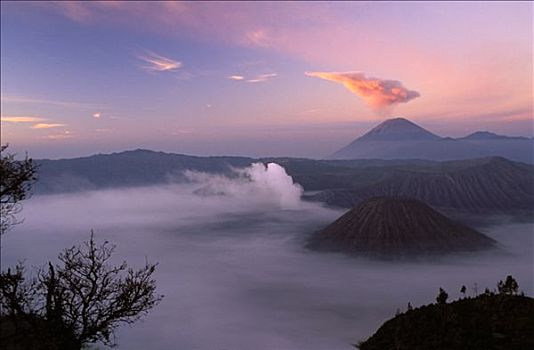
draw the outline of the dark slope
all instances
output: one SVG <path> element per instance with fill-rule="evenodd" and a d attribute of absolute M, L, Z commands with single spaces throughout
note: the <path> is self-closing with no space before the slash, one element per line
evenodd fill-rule
<path fill-rule="evenodd" d="M 534 349 L 534 299 L 526 296 L 484 294 L 475 298 L 462 299 L 448 304 L 434 304 L 421 307 L 397 316 L 383 324 L 372 337 L 358 346 L 360 350 L 444 350 L 527 350 Z"/>
<path fill-rule="evenodd" d="M 465 251 L 473 251 L 493 247 L 496 242 L 475 230 L 451 220 L 420 201 L 394 197 L 376 197 L 368 200 L 353 208 L 323 230 L 318 232 L 309 240 L 308 247 L 313 249 L 339 251 L 353 254 L 386 258 L 409 257 Z"/>
<path fill-rule="evenodd" d="M 484 159 L 435 163 L 429 166 L 407 167 L 392 167 L 375 170 L 374 183 L 359 187 L 333 188 L 314 195 L 313 199 L 326 202 L 331 205 L 343 207 L 352 207 L 367 198 L 378 196 L 398 196 L 415 198 L 435 207 L 473 213 L 481 212 L 528 211 L 534 209 L 534 168 L 529 165 L 510 161 L 504 158 L 495 157 Z"/>
<path fill-rule="evenodd" d="M 533 150 L 534 144 L 532 139 L 521 137 L 511 137 L 485 132 L 477 132 L 462 138 L 442 138 L 403 118 L 397 118 L 385 121 L 364 135 L 356 139 L 330 156 L 329 159 L 422 159 L 442 161 L 446 160 L 478 158 L 492 156 L 499 156 L 532 164 L 534 160 Z"/>

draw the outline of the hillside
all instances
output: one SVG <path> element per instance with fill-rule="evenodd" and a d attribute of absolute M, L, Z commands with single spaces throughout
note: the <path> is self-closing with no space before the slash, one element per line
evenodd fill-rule
<path fill-rule="evenodd" d="M 526 296 L 499 294 L 484 294 L 474 298 L 466 298 L 447 304 L 432 304 L 408 311 L 393 318 L 382 325 L 372 337 L 356 346 L 361 350 L 385 350 L 389 349 L 402 350 L 504 350 L 529 350 L 534 348 L 534 299 Z"/>
<path fill-rule="evenodd" d="M 308 242 L 307 247 L 315 250 L 338 251 L 351 254 L 384 258 L 408 258 L 426 255 L 442 254 L 463 251 L 473 251 L 495 247 L 495 243 L 492 239 L 467 226 L 454 222 L 422 202 L 416 200 L 394 197 L 375 197 L 367 200 L 353 208 L 322 230 L 314 234 Z"/>
<path fill-rule="evenodd" d="M 330 205 L 342 207 L 352 207 L 367 198 L 378 196 L 398 196 L 415 198 L 435 207 L 460 211 L 476 213 L 512 211 L 528 211 L 534 209 L 534 170 L 532 166 L 520 163 L 513 162 L 503 158 L 495 157 L 483 159 L 434 163 L 422 166 L 373 168 L 372 175 L 369 169 L 360 171 L 376 181 L 362 186 L 348 186 L 344 188 L 334 188 L 319 192 L 309 198 L 322 201 Z"/>

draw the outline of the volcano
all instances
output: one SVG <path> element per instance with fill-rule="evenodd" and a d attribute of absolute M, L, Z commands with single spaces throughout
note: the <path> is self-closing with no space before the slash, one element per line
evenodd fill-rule
<path fill-rule="evenodd" d="M 440 137 L 404 118 L 393 118 L 385 121 L 378 125 L 362 136 L 355 140 L 358 141 L 399 141 L 403 140 L 418 141 L 438 140 Z"/>
<path fill-rule="evenodd" d="M 441 137 L 406 119 L 401 117 L 386 120 L 362 136 L 357 138 L 327 158 L 332 159 L 416 159 L 442 161 L 498 156 L 527 163 L 534 163 L 532 148 L 534 144 L 532 139 L 524 137 L 513 137 L 500 135 L 485 131 L 478 131 L 461 138 Z"/>
<path fill-rule="evenodd" d="M 494 247 L 496 242 L 483 234 L 471 228 L 455 222 L 418 200 L 394 197 L 376 197 L 367 200 L 350 210 L 324 229 L 316 233 L 308 242 L 307 247 L 315 250 L 338 251 L 358 255 L 370 256 L 384 258 L 404 258 L 467 251 L 474 251 Z"/>

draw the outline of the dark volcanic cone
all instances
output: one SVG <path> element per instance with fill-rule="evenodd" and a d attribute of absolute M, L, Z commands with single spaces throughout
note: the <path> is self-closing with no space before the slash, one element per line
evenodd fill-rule
<path fill-rule="evenodd" d="M 388 258 L 406 257 L 439 254 L 454 252 L 479 250 L 494 247 L 496 242 L 483 234 L 471 228 L 455 222 L 441 214 L 422 202 L 417 200 L 392 197 L 374 197 L 353 208 L 323 230 L 316 233 L 309 241 L 307 246 L 312 249 L 319 250 L 338 251 L 361 255 L 367 255 Z"/>

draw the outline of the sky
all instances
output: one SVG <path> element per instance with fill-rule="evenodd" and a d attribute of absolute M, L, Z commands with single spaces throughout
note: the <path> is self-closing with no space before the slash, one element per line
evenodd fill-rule
<path fill-rule="evenodd" d="M 46 158 L 72 157 L 140 148 L 199 155 L 220 155 L 325 157 L 385 119 L 402 115 L 441 136 L 461 137 L 478 130 L 528 137 L 533 135 L 533 7 L 532 2 L 353 2 L 59 2 L 15 2 L 1 1 L 1 144 L 9 143 L 12 150 Z"/>

